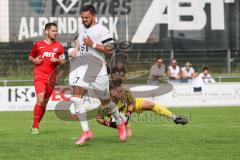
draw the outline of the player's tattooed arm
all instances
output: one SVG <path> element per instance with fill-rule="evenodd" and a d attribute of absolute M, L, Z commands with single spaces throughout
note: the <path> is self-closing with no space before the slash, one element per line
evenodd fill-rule
<path fill-rule="evenodd" d="M 97 44 L 96 42 L 92 42 L 94 41 L 88 36 L 86 37 L 85 37 L 83 41 L 84 41 L 84 44 L 90 47 L 94 48 L 99 51 L 103 53 L 108 55 L 112 55 L 113 51 L 113 47 L 111 47 L 108 43 L 107 45 Z"/>
<path fill-rule="evenodd" d="M 135 105 L 135 103 L 130 103 L 128 107 L 128 112 L 131 113 L 133 112 Z"/>
<path fill-rule="evenodd" d="M 40 58 L 40 56 L 35 57 L 29 56 L 29 60 L 35 64 L 41 64 L 43 60 L 43 59 Z"/>
<path fill-rule="evenodd" d="M 133 112 L 135 105 L 135 99 L 132 95 L 130 91 L 127 90 L 126 92 L 128 104 L 128 108 L 127 115 L 128 116 L 130 117 L 132 112 Z"/>

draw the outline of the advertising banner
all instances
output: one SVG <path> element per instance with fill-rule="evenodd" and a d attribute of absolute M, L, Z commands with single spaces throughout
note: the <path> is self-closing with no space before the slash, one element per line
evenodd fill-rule
<path fill-rule="evenodd" d="M 158 95 L 158 94 L 151 96 L 145 98 L 156 103 L 158 103 L 167 107 L 210 107 L 233 106 L 240 106 L 240 83 L 217 83 L 204 85 L 201 92 L 194 92 L 192 84 L 183 84 L 181 83 L 173 85 L 173 89 L 169 92 L 165 94 Z M 36 96 L 35 91 L 33 86 L 15 86 L 13 87 L 0 87 L 0 111 L 29 111 L 33 110 L 36 100 Z M 69 101 L 71 96 L 69 87 L 56 87 L 51 97 L 47 107 L 48 110 L 56 110 L 62 101 L 66 102 Z M 96 98 L 91 98 L 94 96 L 85 96 L 84 101 L 89 104 L 88 110 L 96 108 L 101 102 Z M 133 93 L 150 91 L 153 86 L 145 85 L 139 85 L 141 86 L 133 87 L 129 88 Z"/>
<path fill-rule="evenodd" d="M 97 0 L 44 0 L 40 1 L 32 0 L 5 0 L 9 3 L 3 3 L 4 12 L 8 12 L 7 16 L 0 18 L 1 24 L 10 24 L 4 26 L 4 33 L 9 33 L 9 37 L 4 34 L 0 35 L 0 42 L 22 42 L 35 41 L 43 38 L 44 33 L 43 30 L 45 24 L 50 21 L 56 22 L 59 27 L 59 34 L 58 39 L 62 42 L 70 42 L 77 33 L 81 22 L 80 13 L 81 9 L 84 5 L 91 4 L 95 6 L 97 11 L 97 21 L 107 27 L 116 41 L 128 40 L 135 44 L 134 47 L 142 47 L 138 44 L 151 45 L 155 44 L 154 47 L 158 49 L 226 49 L 230 48 L 235 49 L 239 48 L 239 4 L 240 2 L 236 0 L 193 0 L 189 1 L 183 0 Z"/>

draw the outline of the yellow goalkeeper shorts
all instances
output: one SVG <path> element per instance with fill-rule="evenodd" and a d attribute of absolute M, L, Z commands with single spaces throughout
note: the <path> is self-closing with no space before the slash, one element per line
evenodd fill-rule
<path fill-rule="evenodd" d="M 137 113 L 142 113 L 142 105 L 144 101 L 144 99 L 142 98 L 135 98 L 135 106 L 133 111 Z"/>

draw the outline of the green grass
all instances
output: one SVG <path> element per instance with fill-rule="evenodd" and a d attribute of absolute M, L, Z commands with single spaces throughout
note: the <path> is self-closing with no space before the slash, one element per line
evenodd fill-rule
<path fill-rule="evenodd" d="M 240 107 L 226 107 L 224 108 L 192 108 L 192 120 L 188 125 L 184 126 L 176 125 L 170 121 L 161 119 L 150 120 L 147 116 L 151 114 L 148 112 L 144 113 L 140 118 L 135 115 L 132 116 L 131 125 L 134 133 L 133 137 L 124 143 L 120 143 L 117 136 L 117 131 L 110 128 L 100 126 L 93 120 L 90 121 L 90 125 L 94 134 L 94 138 L 89 141 L 87 145 L 80 147 L 74 145 L 75 138 L 78 138 L 80 131 L 78 122 L 65 122 L 58 119 L 52 111 L 47 112 L 41 124 L 41 135 L 30 136 L 30 128 L 32 121 L 32 112 L 0 112 L 0 160 L 11 160 L 15 159 L 20 160 L 65 160 L 69 159 L 108 160 L 126 160 L 130 159 L 141 160 L 153 159 L 174 160 L 237 160 L 240 156 L 240 140 L 239 136 L 240 132 Z M 170 109 L 177 113 L 188 115 L 188 109 Z"/>

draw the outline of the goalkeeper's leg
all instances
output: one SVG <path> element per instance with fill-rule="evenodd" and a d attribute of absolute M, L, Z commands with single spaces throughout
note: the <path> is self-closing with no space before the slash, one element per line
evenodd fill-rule
<path fill-rule="evenodd" d="M 185 117 L 179 116 L 174 114 L 166 108 L 160 105 L 161 104 L 156 104 L 146 100 L 144 100 L 142 104 L 142 110 L 151 110 L 157 114 L 162 115 L 160 116 L 164 116 L 173 120 L 176 124 L 180 124 L 184 125 L 188 123 L 188 121 Z"/>

